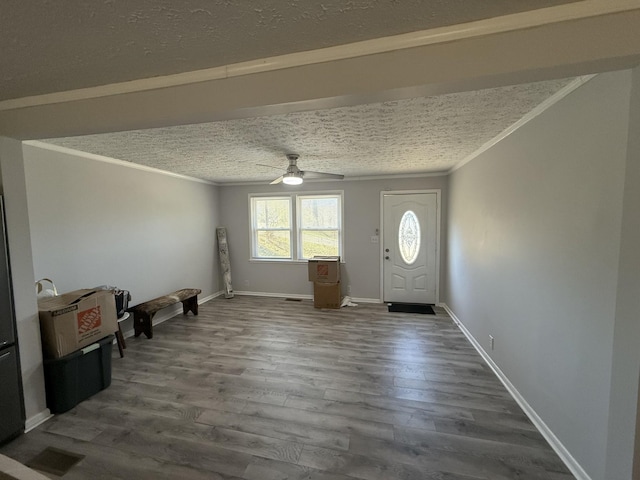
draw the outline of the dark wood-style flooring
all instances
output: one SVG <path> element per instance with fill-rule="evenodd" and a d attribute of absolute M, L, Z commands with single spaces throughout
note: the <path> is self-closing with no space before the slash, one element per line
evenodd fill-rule
<path fill-rule="evenodd" d="M 388 312 L 384 305 L 363 304 L 339 310 L 315 310 L 310 301 L 295 302 L 280 298 L 239 297 L 229 300 L 218 298 L 201 305 L 199 317 L 180 315 L 154 328 L 154 339 L 129 338 L 123 360 L 113 351 L 112 386 L 1 448 L 0 452 L 24 463 L 50 445 L 87 456 L 62 477 L 66 479 L 349 480 L 420 480 L 526 479 L 567 480 L 574 478 L 451 320 L 440 308 L 436 316 Z"/>

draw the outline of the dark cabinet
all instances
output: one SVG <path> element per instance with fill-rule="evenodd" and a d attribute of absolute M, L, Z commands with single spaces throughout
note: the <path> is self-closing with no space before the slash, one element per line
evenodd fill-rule
<path fill-rule="evenodd" d="M 0 443 L 22 432 L 24 427 L 22 399 L 19 387 L 20 383 L 17 354 L 15 347 L 11 347 L 0 351 Z"/>

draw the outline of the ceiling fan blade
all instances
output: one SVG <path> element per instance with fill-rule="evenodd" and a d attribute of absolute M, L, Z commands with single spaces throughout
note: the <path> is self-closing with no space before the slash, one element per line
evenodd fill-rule
<path fill-rule="evenodd" d="M 344 179 L 344 175 L 340 174 L 336 174 L 320 172 L 310 171 L 307 170 L 302 172 L 304 178 L 327 178 L 340 179 Z"/>
<path fill-rule="evenodd" d="M 254 165 L 259 166 L 266 167 L 274 169 L 282 170 L 282 168 L 280 167 L 276 167 L 271 165 L 261 164 L 256 164 Z"/>
<path fill-rule="evenodd" d="M 285 176 L 281 176 L 270 182 L 271 185 L 281 183 L 284 177 Z"/>

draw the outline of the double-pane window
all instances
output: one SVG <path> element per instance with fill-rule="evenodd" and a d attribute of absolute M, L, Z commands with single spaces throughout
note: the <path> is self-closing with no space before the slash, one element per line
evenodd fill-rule
<path fill-rule="evenodd" d="M 295 194 L 273 197 L 251 196 L 252 259 L 297 260 L 305 260 L 317 255 L 342 255 L 342 194 L 326 194 L 305 195 Z"/>

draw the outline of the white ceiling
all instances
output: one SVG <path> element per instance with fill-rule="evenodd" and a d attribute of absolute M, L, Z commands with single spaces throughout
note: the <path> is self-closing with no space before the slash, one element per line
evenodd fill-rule
<path fill-rule="evenodd" d="M 0 104 L 7 128 L 17 124 L 26 131 L 33 122 L 25 121 L 29 112 L 40 111 L 44 114 L 33 119 L 55 125 L 54 108 L 73 107 L 75 98 L 85 98 L 79 89 L 102 88 L 117 102 L 120 90 L 110 90 L 112 85 L 235 64 L 308 51 L 396 35 L 459 25 L 462 33 L 468 23 L 567 4 L 597 5 L 597 1 L 553 0 L 482 0 L 402 0 L 296 1 L 196 0 L 180 2 L 149 0 L 104 0 L 93 2 L 73 0 L 62 2 L 9 0 L 3 3 L 0 23 Z M 116 132 L 42 140 L 49 143 L 224 184 L 251 181 L 268 181 L 278 176 L 286 166 L 285 153 L 298 153 L 300 169 L 340 173 L 349 177 L 420 174 L 448 171 L 569 83 L 571 79 L 551 80 L 549 73 L 538 77 L 547 81 L 473 91 L 435 85 L 435 91 L 460 92 L 422 97 L 407 95 L 376 95 L 373 89 L 361 101 L 395 100 L 358 105 L 353 96 L 339 107 L 318 109 L 291 107 L 297 102 L 280 104 L 284 108 L 258 112 L 261 116 L 228 114 L 217 122 L 128 131 L 115 123 L 86 130 Z M 76 102 L 96 123 L 99 119 L 98 99 Z M 78 134 L 78 115 L 66 115 L 65 119 L 74 125 L 67 134 Z M 253 89 L 251 102 L 271 108 L 280 105 L 258 100 Z M 402 71 L 388 72 L 379 64 L 381 75 L 402 77 Z M 457 58 L 441 58 L 450 72 Z M 155 125 L 169 125 L 167 108 L 163 106 L 165 118 Z M 105 111 L 105 118 L 117 117 L 118 110 Z M 285 91 L 291 85 L 281 82 L 274 87 Z M 505 85 L 487 78 L 484 85 Z M 131 110 L 121 124 L 137 115 Z M 356 87 L 367 92 L 366 84 Z M 234 84 L 242 86 L 243 77 Z M 273 165 L 273 169 L 256 164 Z M 40 105 L 36 111 L 29 105 Z"/>
<path fill-rule="evenodd" d="M 173 127 L 53 139 L 45 141 L 52 144 L 135 163 L 219 183 L 251 181 L 268 181 L 280 175 L 287 165 L 285 153 L 297 153 L 301 155 L 298 165 L 303 170 L 337 173 L 350 177 L 446 172 L 520 119 L 571 81 L 564 79 L 468 92 L 380 103 Z M 273 165 L 281 170 L 262 167 L 257 164 Z"/>

